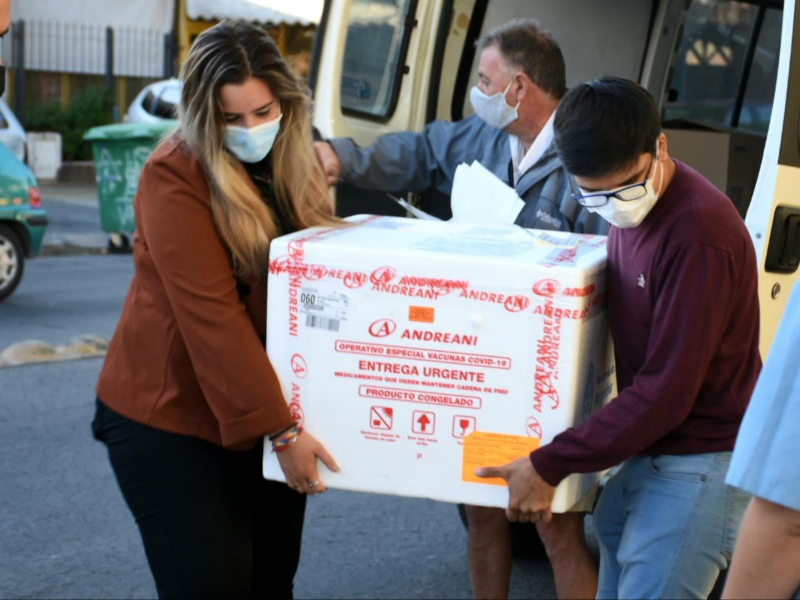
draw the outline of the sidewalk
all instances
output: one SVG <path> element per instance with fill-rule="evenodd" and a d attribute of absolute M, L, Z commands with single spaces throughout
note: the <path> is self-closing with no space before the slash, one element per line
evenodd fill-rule
<path fill-rule="evenodd" d="M 41 195 L 44 200 L 57 201 L 86 206 L 92 206 L 97 207 L 98 203 L 97 188 L 96 183 L 76 182 L 40 182 Z"/>
<path fill-rule="evenodd" d="M 42 256 L 65 255 L 102 254 L 107 252 L 109 235 L 101 230 L 99 216 L 99 209 L 96 185 L 92 183 L 78 182 L 51 182 L 40 184 L 41 195 L 50 220 L 43 242 Z"/>

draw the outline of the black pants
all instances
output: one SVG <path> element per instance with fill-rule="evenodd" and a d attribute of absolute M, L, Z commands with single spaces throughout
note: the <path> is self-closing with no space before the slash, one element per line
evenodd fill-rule
<path fill-rule="evenodd" d="M 148 561 L 160 598 L 292 598 L 293 580 L 299 560 L 306 497 L 289 489 L 285 484 L 264 480 L 261 474 L 262 444 L 247 452 L 230 451 L 195 438 L 166 432 L 137 423 L 113 411 L 99 401 L 92 426 L 95 437 L 107 445 L 111 464 L 124 497 L 139 527 Z"/>

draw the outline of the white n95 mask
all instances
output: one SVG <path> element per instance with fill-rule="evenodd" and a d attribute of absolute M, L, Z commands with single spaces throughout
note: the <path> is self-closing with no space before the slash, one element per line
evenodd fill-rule
<path fill-rule="evenodd" d="M 490 96 L 487 95 L 476 86 L 472 87 L 470 93 L 470 100 L 476 114 L 489 125 L 498 129 L 504 129 L 518 118 L 518 111 L 519 103 L 513 107 L 508 105 L 505 99 L 505 96 L 514 80 L 512 78 L 503 92 L 499 92 Z"/>
<path fill-rule="evenodd" d="M 277 118 L 257 126 L 250 128 L 228 125 L 225 132 L 224 144 L 240 161 L 248 163 L 257 163 L 264 159 L 270 151 L 279 132 L 282 113 Z"/>
<path fill-rule="evenodd" d="M 586 206 L 587 210 L 598 214 L 610 224 L 623 229 L 636 227 L 642 223 L 657 201 L 659 193 L 662 189 L 664 170 L 662 163 L 658 161 L 658 151 L 656 151 L 655 163 L 656 169 L 661 168 L 659 183 L 659 189 L 657 193 L 654 186 L 655 170 L 652 178 L 647 178 L 642 189 L 641 183 L 638 187 L 642 195 L 633 199 L 620 199 L 610 195 L 616 192 L 612 189 L 604 194 L 609 195 L 607 203 L 601 206 Z M 636 186 L 625 186 L 620 195 L 624 197 L 627 194 L 635 193 Z M 590 196 L 601 195 L 602 193 L 580 191 L 583 195 Z"/>

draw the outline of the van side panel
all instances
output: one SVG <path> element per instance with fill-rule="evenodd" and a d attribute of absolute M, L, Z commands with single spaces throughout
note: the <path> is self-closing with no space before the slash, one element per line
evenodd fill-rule
<path fill-rule="evenodd" d="M 800 208 L 800 197 L 796 194 L 800 186 L 800 153 L 798 149 L 798 121 L 800 114 L 800 39 L 794 35 L 795 29 L 800 23 L 800 9 L 794 0 L 786 0 L 784 4 L 782 38 L 776 87 L 769 129 L 757 184 L 746 218 L 746 223 L 756 249 L 759 266 L 759 293 L 761 312 L 761 354 L 766 359 L 776 331 L 782 317 L 790 290 L 798 278 L 798 272 L 790 273 L 767 272 L 766 267 L 766 255 L 772 236 L 773 217 L 778 206 Z"/>

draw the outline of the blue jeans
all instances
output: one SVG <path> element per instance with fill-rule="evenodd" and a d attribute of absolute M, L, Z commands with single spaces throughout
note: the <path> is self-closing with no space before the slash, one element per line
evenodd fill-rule
<path fill-rule="evenodd" d="M 682 456 L 666 455 L 633 457 L 609 481 L 602 493 L 593 517 L 600 544 L 600 566 L 598 598 L 708 598 L 721 570 L 728 568 L 741 521 L 750 496 L 741 490 L 727 486 L 724 482 L 731 456 L 730 452 Z"/>

